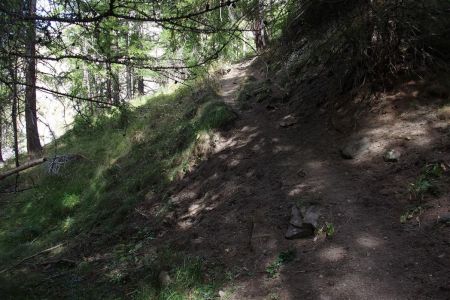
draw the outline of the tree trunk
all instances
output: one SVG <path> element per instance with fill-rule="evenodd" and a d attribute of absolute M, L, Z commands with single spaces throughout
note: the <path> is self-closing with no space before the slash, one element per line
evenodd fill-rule
<path fill-rule="evenodd" d="M 113 102 L 112 95 L 112 81 L 111 83 L 112 78 L 111 64 L 109 63 L 106 64 L 107 71 L 107 75 L 106 90 L 106 94 L 108 103 L 112 103 Z"/>
<path fill-rule="evenodd" d="M 0 163 L 3 163 L 4 161 L 2 153 L 2 141 L 3 137 L 2 130 L 3 132 L 2 122 L 1 115 L 0 118 Z"/>
<path fill-rule="evenodd" d="M 137 78 L 137 89 L 138 93 L 140 96 L 144 95 L 144 81 L 143 77 L 139 75 Z"/>
<path fill-rule="evenodd" d="M 258 0 L 258 10 L 256 19 L 254 25 L 254 36 L 255 44 L 257 51 L 259 51 L 264 50 L 267 46 L 268 38 L 265 26 L 264 19 L 264 5 L 263 0 Z"/>
<path fill-rule="evenodd" d="M 133 68 L 130 64 L 130 62 L 128 62 L 128 64 L 126 66 L 126 98 L 129 100 L 133 98 Z M 128 24 L 128 27 L 129 31 L 126 36 L 127 48 L 128 50 L 130 47 L 130 33 L 132 29 L 130 26 L 130 24 Z"/>
<path fill-rule="evenodd" d="M 135 73 L 135 83 L 137 87 L 137 94 L 140 96 L 144 95 L 145 90 L 144 79 L 142 75 Z M 136 24 L 135 22 L 135 32 L 137 33 L 139 41 L 142 37 L 143 39 L 143 25 L 141 22 L 137 22 Z"/>
<path fill-rule="evenodd" d="M 10 68 L 10 75 L 13 83 L 12 88 L 11 100 L 12 100 L 11 116 L 13 129 L 13 135 L 14 145 L 13 145 L 15 157 L 15 164 L 17 168 L 19 165 L 19 153 L 18 134 L 18 130 L 17 117 L 18 107 L 17 103 L 18 99 L 17 86 L 16 82 L 17 80 L 17 68 L 15 60 L 14 62 Z"/>
<path fill-rule="evenodd" d="M 35 60 L 36 53 L 35 42 L 36 36 L 35 25 L 36 27 L 35 21 L 30 21 L 30 25 L 28 29 L 27 50 L 26 84 L 25 93 L 25 115 L 26 127 L 27 149 L 28 155 L 33 158 L 41 155 L 42 151 L 42 147 L 40 142 L 38 130 L 36 100 L 36 58 Z M 31 16 L 35 15 L 36 9 L 36 0 L 28 0 L 28 14 Z"/>
<path fill-rule="evenodd" d="M 115 105 L 119 105 L 120 103 L 120 86 L 119 75 L 116 73 L 112 72 L 111 75 L 112 80 L 113 96 L 113 102 Z"/>
<path fill-rule="evenodd" d="M 126 68 L 126 85 L 127 99 L 132 99 L 134 95 L 133 94 L 133 69 L 131 66 L 127 65 Z"/>

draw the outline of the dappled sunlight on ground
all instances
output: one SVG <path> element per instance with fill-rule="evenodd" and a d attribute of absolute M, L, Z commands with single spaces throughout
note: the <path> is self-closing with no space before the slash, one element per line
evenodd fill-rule
<path fill-rule="evenodd" d="M 320 251 L 319 254 L 320 258 L 325 261 L 336 262 L 343 259 L 345 256 L 347 252 L 343 247 L 337 246 L 330 246 Z"/>
<path fill-rule="evenodd" d="M 439 205 L 435 205 L 419 227 L 413 222 L 401 223 L 400 218 L 410 203 L 410 187 L 427 161 L 448 161 L 450 141 L 442 132 L 445 120 L 436 119 L 427 107 L 400 111 L 388 106 L 384 111 L 364 115 L 352 133 L 353 139 L 367 138 L 367 149 L 353 159 L 343 159 L 339 150 L 347 141 L 347 134 L 340 134 L 326 126 L 323 115 L 312 115 L 288 127 L 281 127 L 279 121 L 293 112 L 289 105 L 281 106 L 276 110 L 267 110 L 263 103 L 248 111 L 241 111 L 233 127 L 212 134 L 207 147 L 195 153 L 199 156 L 176 180 L 160 193 L 146 191 L 145 200 L 138 204 L 129 220 L 140 232 L 145 229 L 148 235 L 137 241 L 135 249 L 126 249 L 135 260 L 154 259 L 168 248 L 177 250 L 184 256 L 196 256 L 202 261 L 201 278 L 214 282 L 217 268 L 228 278 L 221 288 L 232 299 L 402 299 L 417 298 L 448 299 L 448 262 L 444 252 L 450 241 L 440 228 L 434 227 L 436 218 L 449 209 L 447 189 L 438 197 Z M 320 211 L 317 236 L 304 239 L 286 240 L 285 235 L 293 205 L 316 205 Z M 102 279 L 119 282 L 127 271 L 125 262 L 108 262 L 117 252 L 122 253 L 118 241 L 96 254 L 85 257 L 85 261 L 103 261 L 105 269 Z M 233 102 L 242 80 L 252 74 L 245 69 L 236 68 L 227 73 L 221 84 L 221 94 L 225 101 L 237 110 L 237 105 Z M 384 153 L 391 148 L 401 149 L 401 156 L 397 163 L 383 161 Z M 67 209 L 77 204 L 76 195 L 68 194 L 62 202 Z M 394 102 L 405 96 L 420 100 L 420 94 L 407 95 L 398 92 L 393 98 L 379 100 Z M 66 219 L 60 226 L 69 228 L 73 226 L 70 219 Z M 165 265 L 171 276 L 176 276 L 173 266 Z M 115 159 L 111 164 L 120 165 L 121 159 Z M 139 140 L 138 131 L 130 139 Z"/>
<path fill-rule="evenodd" d="M 358 238 L 357 239 L 357 243 L 362 246 L 365 247 L 370 248 L 374 250 L 379 247 L 382 246 L 383 246 L 384 241 L 381 240 L 375 237 L 369 235 L 365 235 Z"/>
<path fill-rule="evenodd" d="M 261 104 L 250 111 L 241 113 L 234 129 L 223 133 L 214 153 L 183 179 L 172 196 L 195 194 L 178 203 L 175 212 L 182 219 L 189 217 L 189 226 L 172 228 L 168 226 L 165 238 L 171 240 L 170 236 L 176 236 L 176 243 L 190 253 L 195 253 L 208 262 L 219 262 L 229 269 L 244 268 L 246 272 L 236 272 L 231 283 L 222 288 L 230 293 L 232 299 L 348 299 L 393 299 L 419 297 L 442 298 L 446 290 L 432 288 L 436 286 L 445 286 L 446 279 L 421 247 L 408 246 L 423 240 L 426 246 L 429 239 L 421 229 L 406 233 L 399 219 L 408 196 L 407 180 L 411 180 L 412 172 L 406 164 L 415 164 L 418 156 L 427 154 L 440 138 L 438 133 L 431 131 L 436 120 L 431 123 L 421 117 L 427 115 L 427 109 L 409 111 L 400 118 L 391 112 L 370 115 L 364 120 L 360 120 L 360 127 L 354 135 L 368 138 L 368 151 L 354 160 L 342 160 L 338 150 L 343 141 L 341 136 L 331 133 L 319 121 L 280 129 L 279 122 L 288 111 L 267 111 Z M 284 238 L 290 215 L 290 207 L 294 204 L 316 202 L 321 208 L 320 224 L 332 223 L 336 231 L 332 237 L 289 241 Z M 383 162 L 384 151 L 399 146 L 403 151 L 399 164 Z M 290 249 L 296 252 L 296 259 L 276 268 L 278 255 Z M 428 281 L 429 272 L 436 275 L 434 284 Z M 412 264 L 405 277 L 405 264 Z M 422 261 L 415 265 L 418 257 Z M 395 99 L 404 95 L 400 92 Z"/>

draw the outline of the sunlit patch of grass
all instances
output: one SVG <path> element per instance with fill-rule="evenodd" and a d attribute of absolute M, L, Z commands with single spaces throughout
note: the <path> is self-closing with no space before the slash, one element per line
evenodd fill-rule
<path fill-rule="evenodd" d="M 80 198 L 78 195 L 74 194 L 66 194 L 63 199 L 62 201 L 62 205 L 66 208 L 71 209 L 75 208 L 80 202 Z"/>
<path fill-rule="evenodd" d="M 170 282 L 166 285 L 162 286 L 155 275 L 150 282 L 151 283 L 144 284 L 139 288 L 135 294 L 134 299 L 152 299 L 157 300 L 180 299 L 180 300 L 189 299 L 197 300 L 204 299 L 212 299 L 216 298 L 219 286 L 223 282 L 224 278 L 216 278 L 215 282 L 208 283 L 205 279 L 202 261 L 198 258 L 189 257 L 185 257 L 180 261 L 180 256 L 170 257 L 171 265 L 173 266 L 169 271 Z M 160 271 L 153 273 L 156 275 Z"/>
<path fill-rule="evenodd" d="M 71 217 L 67 217 L 62 223 L 62 231 L 64 232 L 68 232 L 73 225 L 74 225 L 75 221 L 75 219 Z"/>

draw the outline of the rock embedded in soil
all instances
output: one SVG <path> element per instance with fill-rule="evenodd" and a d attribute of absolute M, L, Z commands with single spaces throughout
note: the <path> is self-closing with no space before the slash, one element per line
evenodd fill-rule
<path fill-rule="evenodd" d="M 316 206 L 310 206 L 306 208 L 302 211 L 303 218 L 304 216 L 303 226 L 309 226 L 313 228 L 313 229 L 317 228 L 319 216 L 320 216 L 318 207 Z"/>
<path fill-rule="evenodd" d="M 293 205 L 291 211 L 291 215 L 290 224 L 297 227 L 302 227 L 303 223 L 303 220 L 300 211 L 297 206 Z"/>
<path fill-rule="evenodd" d="M 285 235 L 285 239 L 293 239 L 310 237 L 314 235 L 314 232 L 317 227 L 319 215 L 319 209 L 315 206 L 310 206 L 300 209 L 295 205 L 291 208 L 291 217 L 287 231 Z"/>
<path fill-rule="evenodd" d="M 438 222 L 438 223 L 448 225 L 450 225 L 450 213 L 446 213 L 439 217 Z"/>
<path fill-rule="evenodd" d="M 284 128 L 292 126 L 298 123 L 298 118 L 293 116 L 294 115 L 287 115 L 280 121 L 279 125 Z"/>
<path fill-rule="evenodd" d="M 306 175 L 306 171 L 302 169 L 301 168 L 298 172 L 297 170 L 297 175 L 300 177 L 305 177 Z"/>
<path fill-rule="evenodd" d="M 346 159 L 353 159 L 367 151 L 370 145 L 370 140 L 366 137 L 358 139 L 349 142 L 341 149 L 340 150 L 341 156 Z"/>
<path fill-rule="evenodd" d="M 171 279 L 167 271 L 161 271 L 158 276 L 158 279 L 161 286 L 164 287 L 168 286 L 171 282 Z"/>
<path fill-rule="evenodd" d="M 384 161 L 389 162 L 398 162 L 400 158 L 401 154 L 399 150 L 395 149 L 391 149 L 386 152 L 383 157 Z"/>
<path fill-rule="evenodd" d="M 289 224 L 289 226 L 285 236 L 286 239 L 291 239 L 304 238 L 313 236 L 314 232 L 314 230 L 310 227 L 298 227 L 294 226 L 291 224 Z"/>

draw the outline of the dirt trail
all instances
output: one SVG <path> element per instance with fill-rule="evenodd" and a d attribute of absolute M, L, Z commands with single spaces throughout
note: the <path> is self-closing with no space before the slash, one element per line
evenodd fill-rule
<path fill-rule="evenodd" d="M 209 265 L 220 264 L 232 271 L 233 283 L 226 290 L 233 299 L 450 299 L 450 279 L 448 271 L 450 267 L 449 238 L 438 234 L 429 226 L 407 226 L 398 222 L 405 206 L 398 199 L 404 196 L 405 183 L 400 184 L 409 164 L 387 164 L 378 156 L 369 157 L 362 161 L 341 159 L 337 146 L 343 139 L 327 129 L 319 116 L 315 119 L 300 119 L 298 123 L 288 128 L 280 128 L 279 121 L 290 112 L 288 106 L 269 111 L 262 105 L 256 105 L 250 111 L 239 111 L 239 118 L 233 129 L 223 133 L 215 152 L 177 185 L 173 198 L 176 212 L 163 234 L 182 249 L 202 257 Z M 310 239 L 286 240 L 284 236 L 289 221 L 291 205 L 300 199 L 317 201 L 322 209 L 321 222 L 331 222 L 336 230 L 333 238 L 316 240 Z M 226 103 L 238 110 L 235 100 L 240 85 L 251 70 L 247 65 L 236 65 L 221 81 L 221 95 Z M 281 267 L 279 274 L 273 278 L 267 277 L 266 268 L 280 253 L 290 249 L 296 251 L 296 260 Z"/>

